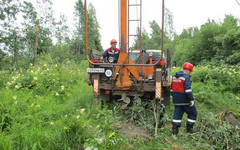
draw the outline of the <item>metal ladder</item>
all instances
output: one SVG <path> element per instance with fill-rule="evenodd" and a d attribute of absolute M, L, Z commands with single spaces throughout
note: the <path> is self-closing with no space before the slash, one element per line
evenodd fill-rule
<path fill-rule="evenodd" d="M 128 0 L 128 50 L 129 52 L 129 48 L 130 42 L 129 44 L 130 37 L 139 36 L 140 41 L 139 42 L 139 48 L 141 54 L 141 39 L 142 33 L 141 35 L 142 27 L 142 0 L 136 0 L 136 4 L 130 4 L 130 1 L 134 1 L 132 0 Z M 139 22 L 138 26 L 140 23 L 139 30 L 139 34 L 130 34 L 130 22 Z M 130 8 L 134 8 L 132 7 L 136 7 L 136 9 L 139 8 L 138 10 L 140 11 L 136 13 L 138 14 L 139 12 L 140 16 L 140 17 L 136 19 L 130 19 Z"/>

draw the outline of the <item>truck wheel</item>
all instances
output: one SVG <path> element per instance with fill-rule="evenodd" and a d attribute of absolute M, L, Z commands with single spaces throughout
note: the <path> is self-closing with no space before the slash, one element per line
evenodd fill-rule
<path fill-rule="evenodd" d="M 108 102 L 110 101 L 111 96 L 109 93 L 108 95 L 104 93 L 106 92 L 104 90 L 100 90 L 100 94 L 98 98 L 99 103 L 98 101 L 99 104 L 100 102 L 101 106 L 102 106 Z"/>
<path fill-rule="evenodd" d="M 156 99 L 155 101 L 156 105 L 156 109 L 157 121 L 157 127 L 160 128 L 163 124 L 162 118 L 163 118 L 165 111 L 165 109 L 163 105 L 162 106 L 162 102 L 161 104 L 159 99 Z"/>
<path fill-rule="evenodd" d="M 170 104 L 170 87 L 163 87 L 163 99 L 162 104 L 166 105 L 164 106 L 169 106 Z"/>

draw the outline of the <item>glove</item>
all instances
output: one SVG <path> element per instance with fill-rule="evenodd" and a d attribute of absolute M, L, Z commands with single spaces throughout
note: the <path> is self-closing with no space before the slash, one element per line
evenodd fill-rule
<path fill-rule="evenodd" d="M 190 107 L 193 107 L 194 105 L 194 101 L 190 101 L 191 105 L 190 103 Z"/>

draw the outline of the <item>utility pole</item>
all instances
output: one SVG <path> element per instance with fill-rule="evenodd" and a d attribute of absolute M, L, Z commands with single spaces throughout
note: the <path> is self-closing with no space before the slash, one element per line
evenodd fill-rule
<path fill-rule="evenodd" d="M 36 36 L 34 50 L 34 67 L 36 65 L 37 53 L 38 39 L 38 34 L 39 28 L 37 24 L 36 29 Z"/>

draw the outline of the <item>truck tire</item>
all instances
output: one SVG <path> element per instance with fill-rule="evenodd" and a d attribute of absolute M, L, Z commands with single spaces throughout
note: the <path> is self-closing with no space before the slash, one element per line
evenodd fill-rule
<path fill-rule="evenodd" d="M 100 94 L 98 98 L 98 103 L 99 103 L 103 106 L 105 104 L 110 101 L 111 97 L 110 93 L 109 95 L 106 95 L 104 90 L 100 90 Z"/>
<path fill-rule="evenodd" d="M 170 87 L 163 87 L 163 99 L 162 104 L 166 105 L 164 106 L 169 106 L 170 104 Z"/>

